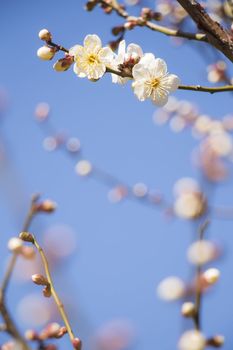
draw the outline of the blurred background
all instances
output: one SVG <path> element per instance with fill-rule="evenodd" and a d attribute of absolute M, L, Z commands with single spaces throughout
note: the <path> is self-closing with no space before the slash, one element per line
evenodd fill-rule
<path fill-rule="evenodd" d="M 96 83 L 77 78 L 72 70 L 59 74 L 52 69 L 52 62 L 44 62 L 38 59 L 36 51 L 42 44 L 38 37 L 38 30 L 48 28 L 53 34 L 54 41 L 68 48 L 81 43 L 87 34 L 98 34 L 105 45 L 112 39 L 111 28 L 123 22 L 116 14 L 107 15 L 99 8 L 89 13 L 84 10 L 85 1 L 56 1 L 0 0 L 0 34 L 1 42 L 0 73 L 1 143 L 0 166 L 1 278 L 9 256 L 7 245 L 9 238 L 19 235 L 33 194 L 39 192 L 43 199 L 49 198 L 57 202 L 57 211 L 52 215 L 41 214 L 34 219 L 31 230 L 45 248 L 52 268 L 56 288 L 67 309 L 74 331 L 83 341 L 85 349 L 119 350 L 161 348 L 165 350 L 174 348 L 183 329 L 192 327 L 191 322 L 181 320 L 179 303 L 165 303 L 158 298 L 155 290 L 162 279 L 173 274 L 188 282 L 192 271 L 186 255 L 187 249 L 194 237 L 199 222 L 191 223 L 172 216 L 170 210 L 174 199 L 173 186 L 182 177 L 192 177 L 203 183 L 203 177 L 194 163 L 196 149 L 200 141 L 180 117 L 161 126 L 164 115 L 149 101 L 142 103 L 134 96 L 130 84 L 122 87 L 111 83 L 111 76 L 106 76 Z M 227 337 L 224 349 L 231 349 L 233 341 L 232 278 L 232 216 L 226 221 L 212 214 L 208 237 L 219 244 L 224 254 L 213 266 L 221 270 L 221 282 L 203 298 L 203 329 L 208 336 L 219 332 Z M 221 59 L 201 43 L 182 42 L 142 28 L 126 32 L 125 41 L 139 44 L 145 52 L 152 52 L 166 61 L 170 72 L 178 75 L 184 84 L 211 84 L 207 66 Z M 41 260 L 29 261 L 20 258 L 8 291 L 7 300 L 11 311 L 22 331 L 33 328 L 39 330 L 52 321 L 61 321 L 52 300 L 43 298 L 40 288 L 31 282 L 30 275 L 41 271 Z M 219 120 L 232 112 L 232 93 L 214 94 L 177 91 L 175 96 L 187 115 L 194 112 Z M 215 194 L 211 198 L 211 205 L 233 207 L 231 172 L 231 155 L 227 160 L 228 177 L 221 181 L 204 181 L 205 190 Z M 82 159 L 89 161 L 95 171 L 87 176 L 79 176 L 74 166 Z M 130 13 L 139 14 L 142 6 L 156 7 L 154 1 L 145 1 L 129 8 Z M 49 109 L 49 121 L 40 122 L 38 117 Z M 60 348 L 69 348 L 68 335 L 60 341 Z M 0 345 L 9 338 L 0 332 Z"/>

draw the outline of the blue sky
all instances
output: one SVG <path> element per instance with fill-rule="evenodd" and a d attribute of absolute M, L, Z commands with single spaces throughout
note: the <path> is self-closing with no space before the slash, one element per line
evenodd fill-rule
<path fill-rule="evenodd" d="M 111 39 L 110 27 L 122 21 L 114 15 L 106 16 L 99 10 L 88 13 L 83 10 L 84 2 L 71 0 L 67 3 L 55 1 L 0 0 L 0 35 L 1 39 L 0 84 L 7 92 L 9 99 L 9 106 L 1 124 L 1 137 L 10 161 L 2 171 L 0 208 L 1 216 L 1 240 L 2 274 L 5 259 L 8 255 L 6 244 L 10 237 L 19 233 L 31 193 L 38 192 L 57 201 L 58 209 L 54 215 L 37 218 L 31 228 L 42 241 L 46 227 L 59 223 L 71 226 L 77 234 L 77 248 L 70 258 L 61 262 L 54 270 L 55 282 L 60 293 L 69 302 L 78 306 L 71 314 L 71 319 L 85 345 L 98 327 L 113 319 L 126 319 L 133 325 L 136 335 L 132 350 L 158 348 L 165 350 L 174 348 L 183 325 L 178 304 L 167 305 L 158 299 L 155 292 L 158 281 L 169 275 L 176 275 L 188 279 L 190 268 L 186 259 L 186 250 L 192 238 L 191 225 L 179 220 L 167 221 L 161 213 L 136 202 L 128 201 L 115 205 L 108 202 L 107 195 L 108 189 L 92 179 L 80 179 L 74 172 L 74 163 L 60 152 L 46 153 L 42 147 L 43 135 L 34 117 L 35 106 L 40 102 L 48 102 L 52 110 L 51 119 L 56 128 L 80 139 L 86 157 L 96 165 L 132 185 L 142 181 L 151 188 L 158 189 L 171 201 L 173 183 L 182 176 L 198 176 L 197 170 L 192 167 L 190 156 L 196 142 L 189 131 L 176 135 L 167 127 L 156 127 L 151 120 L 156 107 L 149 102 L 141 103 L 134 96 L 129 85 L 123 87 L 113 85 L 108 75 L 95 84 L 77 77 L 70 71 L 60 74 L 53 71 L 51 62 L 41 62 L 35 54 L 41 43 L 37 35 L 40 28 L 48 28 L 53 34 L 55 40 L 68 48 L 83 41 L 86 34 L 97 33 L 105 44 Z M 231 222 L 212 220 L 209 236 L 226 247 L 225 258 L 215 264 L 221 269 L 222 277 L 220 283 L 205 299 L 203 310 L 203 326 L 207 334 L 222 333 L 226 335 L 225 349 L 231 349 L 233 314 L 229 307 L 232 297 L 232 255 Z M 167 61 L 169 71 L 180 76 L 183 84 L 207 84 L 205 63 L 192 42 L 178 48 L 166 37 L 143 28 L 138 28 L 126 34 L 126 41 L 138 43 L 145 52 L 151 52 Z M 220 118 L 231 111 L 232 97 L 230 93 L 211 95 L 180 90 L 176 95 L 179 99 L 187 99 L 197 104 L 202 112 Z M 8 297 L 13 313 L 20 299 L 32 291 L 39 294 L 38 289 L 29 282 L 23 284 L 12 280 Z M 215 198 L 215 203 L 232 205 L 232 186 L 230 182 L 218 188 Z M 22 330 L 30 326 L 21 322 Z"/>

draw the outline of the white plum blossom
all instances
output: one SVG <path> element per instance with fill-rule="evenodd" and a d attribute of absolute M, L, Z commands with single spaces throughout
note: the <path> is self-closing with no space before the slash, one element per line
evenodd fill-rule
<path fill-rule="evenodd" d="M 126 66 L 128 65 L 133 65 L 138 62 L 143 55 L 143 52 L 140 46 L 132 43 L 127 46 L 127 49 L 125 40 L 122 40 L 119 44 L 118 50 L 118 54 L 115 56 L 111 66 L 113 69 L 117 70 L 119 69 L 119 65 L 123 65 L 125 62 Z M 122 77 L 115 74 L 112 74 L 112 82 L 114 83 L 125 84 L 130 78 L 126 77 Z"/>
<path fill-rule="evenodd" d="M 161 106 L 165 105 L 168 100 L 169 93 L 174 92 L 178 87 L 180 83 L 180 79 L 176 75 L 172 74 L 168 74 L 167 70 L 167 66 L 164 60 L 159 58 L 155 58 L 153 54 L 147 52 L 141 59 L 132 69 L 132 74 L 135 81 L 132 84 L 134 92 L 140 101 L 144 101 L 145 99 L 150 98 L 155 105 Z"/>
<path fill-rule="evenodd" d="M 76 45 L 69 50 L 69 55 L 74 56 L 74 72 L 80 77 L 86 77 L 91 80 L 96 80 L 102 77 L 106 71 L 106 66 L 112 62 L 114 55 L 113 51 L 108 47 L 103 47 L 102 49 L 102 44 L 100 38 L 96 34 L 92 35 L 87 35 L 84 40 L 84 46 Z"/>

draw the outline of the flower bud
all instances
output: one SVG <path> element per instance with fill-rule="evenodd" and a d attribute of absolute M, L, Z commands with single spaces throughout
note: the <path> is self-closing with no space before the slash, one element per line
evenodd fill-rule
<path fill-rule="evenodd" d="M 49 284 L 47 285 L 43 288 L 43 295 L 46 297 L 51 297 L 51 288 Z"/>
<path fill-rule="evenodd" d="M 39 211 L 49 213 L 54 212 L 57 206 L 56 203 L 48 199 L 40 203 L 36 206 L 36 210 Z"/>
<path fill-rule="evenodd" d="M 82 344 L 80 339 L 78 338 L 76 338 L 72 340 L 72 344 L 75 350 L 81 350 L 81 348 Z"/>
<path fill-rule="evenodd" d="M 19 234 L 19 238 L 23 241 L 29 242 L 34 244 L 34 238 L 32 234 L 28 232 L 22 232 Z"/>
<path fill-rule="evenodd" d="M 62 328 L 61 326 L 58 332 L 55 337 L 58 338 L 60 338 L 67 333 L 67 329 L 64 325 Z"/>
<path fill-rule="evenodd" d="M 46 29 L 43 29 L 39 31 L 38 35 L 41 40 L 46 41 L 50 41 L 52 40 L 52 36 L 50 32 Z"/>
<path fill-rule="evenodd" d="M 8 249 L 12 252 L 16 253 L 20 253 L 22 249 L 23 245 L 23 241 L 19 238 L 18 237 L 15 237 L 11 238 L 8 242 Z"/>
<path fill-rule="evenodd" d="M 224 336 L 220 335 L 215 335 L 215 336 L 207 340 L 207 345 L 214 347 L 220 347 L 224 344 L 225 340 Z"/>
<path fill-rule="evenodd" d="M 195 313 L 195 306 L 193 302 L 186 302 L 184 303 L 183 304 L 181 310 L 182 315 L 185 317 L 193 317 Z"/>
<path fill-rule="evenodd" d="M 206 282 L 210 285 L 215 284 L 218 280 L 220 276 L 220 271 L 218 269 L 214 268 L 209 268 L 211 269 L 206 270 L 203 274 L 202 276 Z"/>
<path fill-rule="evenodd" d="M 49 285 L 49 283 L 47 279 L 47 278 L 40 274 L 35 274 L 31 276 L 33 282 L 38 285 L 45 285 L 45 286 Z"/>
<path fill-rule="evenodd" d="M 73 63 L 73 58 L 74 57 L 66 55 L 68 56 L 67 57 L 60 59 L 54 63 L 56 64 L 53 65 L 53 69 L 58 72 L 62 72 L 68 70 Z"/>
<path fill-rule="evenodd" d="M 92 11 L 98 3 L 98 0 L 90 0 L 86 3 L 85 7 L 86 11 Z"/>
<path fill-rule="evenodd" d="M 25 338 L 30 341 L 32 341 L 39 340 L 39 336 L 34 330 L 30 330 L 30 329 L 26 331 L 25 334 Z"/>
<path fill-rule="evenodd" d="M 53 48 L 47 46 L 44 46 L 40 47 L 37 51 L 37 55 L 40 59 L 45 60 L 51 60 L 54 56 L 56 52 L 56 50 L 57 49 Z"/>
<path fill-rule="evenodd" d="M 185 295 L 185 283 L 179 278 L 175 276 L 171 276 L 166 278 L 160 282 L 157 288 L 157 293 L 160 298 L 166 301 L 173 301 L 177 300 L 181 298 Z"/>
<path fill-rule="evenodd" d="M 59 324 L 55 322 L 49 324 L 45 327 L 40 334 L 40 339 L 45 340 L 49 338 L 56 338 L 58 333 L 59 333 L 60 329 L 61 328 Z"/>

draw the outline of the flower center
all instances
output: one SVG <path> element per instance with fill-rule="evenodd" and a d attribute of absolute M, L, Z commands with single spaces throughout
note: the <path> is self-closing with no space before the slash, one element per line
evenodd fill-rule
<path fill-rule="evenodd" d="M 151 88 L 156 88 L 159 84 L 159 79 L 155 79 L 157 78 L 153 79 L 150 83 Z"/>
<path fill-rule="evenodd" d="M 92 54 L 88 56 L 88 63 L 92 65 L 98 63 L 98 59 L 96 55 Z"/>

